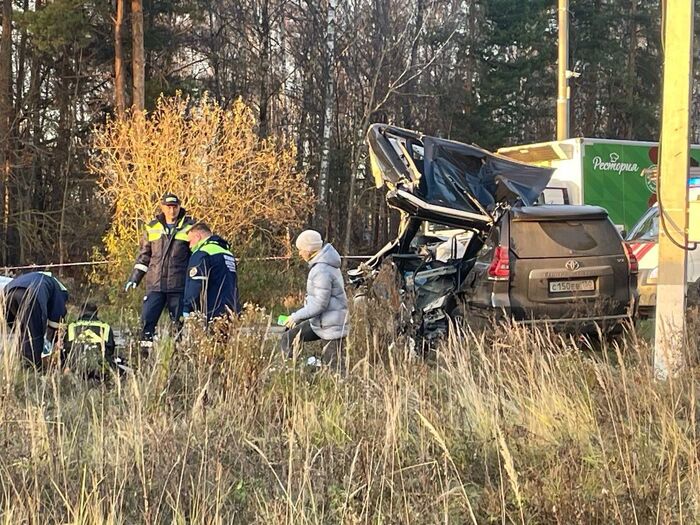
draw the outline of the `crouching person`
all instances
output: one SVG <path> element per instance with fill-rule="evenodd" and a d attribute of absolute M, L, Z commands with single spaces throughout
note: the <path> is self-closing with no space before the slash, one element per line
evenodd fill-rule
<path fill-rule="evenodd" d="M 79 319 L 69 324 L 64 339 L 62 355 L 62 362 L 66 368 L 79 374 L 88 379 L 102 380 L 112 371 L 121 373 L 127 370 L 126 364 L 116 353 L 114 333 L 110 325 L 99 320 L 97 306 L 87 302 Z"/>
<path fill-rule="evenodd" d="M 3 290 L 5 301 L 5 312 L 7 324 L 12 329 L 19 330 L 20 346 L 25 362 L 37 368 L 42 368 L 42 352 L 50 354 L 56 341 L 59 324 L 66 314 L 66 303 L 68 299 L 68 292 L 64 285 L 48 272 L 31 272 L 19 276 L 10 281 Z"/>
<path fill-rule="evenodd" d="M 213 234 L 209 226 L 203 223 L 197 223 L 188 232 L 189 245 L 192 252 L 189 261 L 184 298 L 184 316 L 188 317 L 191 313 L 198 312 L 206 316 L 206 321 L 210 322 L 216 318 L 227 317 L 240 314 L 241 309 L 238 288 L 236 262 L 227 242 L 222 238 Z"/>
<path fill-rule="evenodd" d="M 290 315 L 286 323 L 288 331 L 283 334 L 280 345 L 283 353 L 288 357 L 292 357 L 295 340 L 302 342 L 322 340 L 327 343 L 324 347 L 322 359 L 324 363 L 336 366 L 340 365 L 344 343 L 349 330 L 348 306 L 341 269 L 341 257 L 331 244 L 324 244 L 319 232 L 312 230 L 306 230 L 297 237 L 295 244 L 301 257 L 308 263 L 310 269 L 307 277 L 306 296 L 304 306 Z"/>

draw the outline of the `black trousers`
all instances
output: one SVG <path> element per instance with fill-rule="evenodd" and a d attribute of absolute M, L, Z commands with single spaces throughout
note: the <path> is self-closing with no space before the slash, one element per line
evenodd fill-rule
<path fill-rule="evenodd" d="M 293 328 L 286 331 L 282 336 L 280 342 L 280 350 L 288 357 L 292 357 L 295 339 L 299 338 L 300 343 L 320 340 L 320 338 L 312 329 L 309 321 L 303 321 Z"/>
<path fill-rule="evenodd" d="M 151 341 L 155 333 L 156 326 L 162 313 L 163 309 L 167 307 L 171 321 L 179 328 L 182 324 L 183 300 L 183 292 L 175 292 L 177 293 L 150 291 L 144 298 L 142 309 L 142 335 L 141 339 L 144 341 Z"/>
<path fill-rule="evenodd" d="M 294 349 L 294 345 L 295 341 L 299 340 L 299 346 L 302 346 L 304 342 L 308 342 L 322 340 L 313 330 L 310 325 L 310 321 L 304 321 L 283 334 L 280 341 L 280 350 L 288 357 L 292 357 Z M 342 361 L 342 352 L 345 342 L 345 338 L 331 340 L 323 340 L 326 343 L 323 348 L 322 361 L 326 364 L 333 366 L 340 366 Z"/>
<path fill-rule="evenodd" d="M 35 299 L 32 292 L 24 288 L 16 288 L 9 291 L 5 298 L 6 320 L 10 329 L 16 330 L 19 334 L 20 347 L 25 361 L 37 367 L 41 367 L 41 356 L 47 325 L 47 319 L 42 312 L 41 306 Z"/>

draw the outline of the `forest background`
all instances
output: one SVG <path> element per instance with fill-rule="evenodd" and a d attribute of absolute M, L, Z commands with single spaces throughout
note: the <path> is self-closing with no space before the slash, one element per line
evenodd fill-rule
<path fill-rule="evenodd" d="M 152 116 L 160 98 L 181 94 L 176 103 L 195 108 L 203 99 L 224 111 L 245 112 L 263 150 L 268 140 L 284 149 L 288 176 L 304 186 L 294 225 L 308 224 L 320 230 L 346 254 L 370 254 L 394 235 L 398 217 L 386 207 L 384 193 L 373 188 L 363 136 L 370 122 L 384 122 L 493 149 L 508 145 L 553 140 L 555 133 L 557 2 L 536 0 L 231 0 L 2 0 L 2 31 L 0 39 L 0 245 L 0 266 L 72 262 L 100 258 L 118 205 L 104 190 L 105 174 L 95 170 L 105 129 L 144 110 Z M 571 136 L 648 140 L 658 139 L 662 53 L 660 47 L 661 8 L 658 0 L 570 0 L 570 67 L 582 75 L 572 80 Z M 244 255 L 284 255 L 277 245 L 256 242 L 234 248 Z M 693 118 L 692 141 L 700 142 L 700 119 Z M 692 96 L 694 115 L 700 112 L 697 82 Z"/>

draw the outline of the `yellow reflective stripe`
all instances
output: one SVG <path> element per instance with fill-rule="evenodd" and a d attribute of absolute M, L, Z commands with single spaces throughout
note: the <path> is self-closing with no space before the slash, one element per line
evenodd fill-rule
<path fill-rule="evenodd" d="M 165 230 L 164 226 L 159 222 L 157 224 L 151 225 L 146 226 L 146 230 L 149 232 L 153 231 L 164 232 Z"/>
<path fill-rule="evenodd" d="M 203 245 L 200 249 L 209 255 L 226 254 L 232 256 L 232 253 L 219 245 L 214 243 L 212 243 Z"/>
<path fill-rule="evenodd" d="M 184 216 L 178 225 L 178 231 L 176 232 L 175 239 L 179 240 L 188 241 L 187 235 L 193 226 L 192 224 L 189 224 L 182 226 L 183 222 L 185 219 Z"/>
<path fill-rule="evenodd" d="M 87 329 L 82 331 L 78 337 L 72 340 L 68 339 L 72 342 L 76 340 L 76 339 L 81 342 L 86 343 L 91 343 L 93 344 L 100 343 L 100 344 L 104 342 L 104 338 L 97 334 L 91 329 Z"/>
<path fill-rule="evenodd" d="M 145 228 L 148 236 L 148 240 L 152 242 L 158 240 L 162 236 L 166 234 L 166 230 L 160 222 L 152 226 L 150 225 Z M 184 216 L 177 225 L 176 230 L 175 239 L 185 241 L 187 241 L 187 234 L 193 225 L 189 224 L 182 226 L 185 219 Z"/>
<path fill-rule="evenodd" d="M 77 327 L 95 328 L 100 331 L 99 337 L 101 338 L 101 341 L 107 341 L 108 339 L 110 327 L 107 323 L 104 323 L 100 321 L 75 321 L 77 322 L 70 323 L 68 327 L 68 335 L 69 341 L 74 341 L 76 336 L 75 332 Z"/>
<path fill-rule="evenodd" d="M 150 242 L 158 240 L 161 236 L 165 234 L 165 229 L 161 223 L 157 223 L 154 225 L 148 225 L 146 228 L 147 235 Z"/>

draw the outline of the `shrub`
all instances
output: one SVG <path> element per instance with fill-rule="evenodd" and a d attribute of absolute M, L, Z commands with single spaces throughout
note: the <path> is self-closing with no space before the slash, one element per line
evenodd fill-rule
<path fill-rule="evenodd" d="M 93 144 L 95 151 L 90 164 L 91 171 L 98 176 L 102 194 L 113 210 L 112 221 L 104 239 L 106 255 L 114 264 L 100 270 L 100 282 L 122 281 L 133 259 L 143 224 L 153 217 L 162 194 L 169 190 L 181 196 L 188 213 L 197 219 L 206 221 L 216 232 L 229 240 L 237 254 L 246 255 L 248 246 L 265 249 L 254 255 L 279 254 L 288 251 L 288 231 L 301 225 L 312 208 L 313 196 L 303 174 L 295 169 L 295 147 L 273 137 L 262 139 L 258 137 L 253 112 L 239 99 L 228 110 L 206 97 L 196 102 L 176 94 L 173 98 L 160 97 L 153 114 L 133 113 L 122 119 L 109 120 L 103 128 L 96 130 Z"/>

